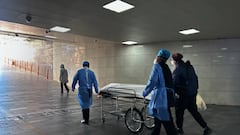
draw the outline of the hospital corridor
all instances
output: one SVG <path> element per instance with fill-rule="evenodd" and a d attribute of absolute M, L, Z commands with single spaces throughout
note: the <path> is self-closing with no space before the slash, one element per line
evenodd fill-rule
<path fill-rule="evenodd" d="M 60 0 L 56 1 L 42 0 L 0 0 L 0 135 L 240 135 L 240 129 L 240 48 L 239 11 L 240 0 L 198 1 L 184 1 L 174 0 L 170 1 L 158 0 L 154 1 L 138 0 Z"/>
<path fill-rule="evenodd" d="M 64 93 L 63 95 L 60 94 L 59 85 L 56 81 L 49 81 L 42 77 L 39 77 L 30 73 L 25 73 L 22 71 L 16 70 L 9 67 L 1 67 L 0 77 L 1 87 L 0 85 L 1 92 L 0 107 L 0 135 L 50 135 L 54 134 L 63 135 L 78 135 L 82 134 L 95 135 L 111 135 L 115 133 L 119 135 L 134 135 L 125 126 L 123 118 L 117 119 L 116 116 L 111 115 L 107 115 L 106 119 L 103 124 L 101 120 L 100 100 L 96 95 L 94 98 L 94 103 L 91 112 L 90 125 L 85 125 L 81 124 L 81 111 L 76 97 L 76 93 L 71 92 L 68 94 Z M 240 120 L 240 107 L 215 105 L 208 105 L 207 111 L 201 112 L 210 125 L 213 129 L 215 135 L 238 134 L 238 128 Z M 200 128 L 187 111 L 185 117 L 185 123 L 184 127 L 187 135 L 201 135 L 202 133 Z M 151 131 L 147 128 L 145 128 L 138 134 L 143 135 L 147 134 Z M 161 130 L 162 134 L 166 134 L 164 130 Z"/>

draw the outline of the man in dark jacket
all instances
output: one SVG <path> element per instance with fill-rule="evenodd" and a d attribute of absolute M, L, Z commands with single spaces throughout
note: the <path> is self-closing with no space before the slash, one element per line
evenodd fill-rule
<path fill-rule="evenodd" d="M 175 91 L 179 96 L 179 98 L 177 98 L 176 107 L 176 122 L 178 133 L 178 134 L 182 134 L 184 133 L 182 128 L 183 124 L 184 110 L 187 109 L 204 130 L 204 135 L 209 135 L 212 131 L 207 125 L 207 124 L 204 120 L 199 112 L 198 112 L 196 103 L 196 99 L 198 87 L 198 79 L 194 69 L 188 60 L 185 64 L 183 60 L 182 61 L 183 55 L 179 53 L 176 53 L 172 55 L 172 59 L 174 66 L 175 64 L 175 69 L 173 72 L 173 82 Z"/>

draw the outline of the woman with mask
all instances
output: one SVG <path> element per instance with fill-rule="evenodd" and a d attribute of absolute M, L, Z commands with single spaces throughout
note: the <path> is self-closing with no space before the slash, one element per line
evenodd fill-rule
<path fill-rule="evenodd" d="M 168 105 L 168 103 L 166 87 L 168 87 L 172 88 L 172 77 L 171 72 L 166 62 L 170 55 L 169 51 L 164 49 L 160 49 L 158 53 L 154 61 L 154 62 L 150 76 L 145 89 L 144 90 L 142 95 L 145 97 L 150 93 L 152 92 L 152 96 L 151 99 L 149 103 L 149 114 L 153 116 L 154 118 L 154 122 L 155 126 L 151 134 L 152 135 L 159 135 L 160 133 L 161 125 L 162 123 L 166 131 L 167 135 L 177 135 L 177 134 L 173 121 L 171 113 L 170 108 Z"/>
<path fill-rule="evenodd" d="M 184 132 L 182 128 L 183 127 L 183 123 L 184 113 L 185 109 L 187 109 L 204 130 L 204 131 L 203 135 L 209 135 L 212 131 L 207 125 L 207 124 L 204 120 L 201 115 L 198 111 L 196 103 L 196 99 L 198 87 L 198 78 L 193 67 L 190 62 L 191 61 L 187 61 L 185 64 L 183 60 L 182 61 L 183 55 L 179 53 L 176 53 L 172 55 L 172 62 L 175 66 L 175 68 L 173 72 L 173 82 L 175 91 L 178 95 L 178 96 L 175 109 L 176 117 L 176 122 L 178 134 L 183 134 Z"/>

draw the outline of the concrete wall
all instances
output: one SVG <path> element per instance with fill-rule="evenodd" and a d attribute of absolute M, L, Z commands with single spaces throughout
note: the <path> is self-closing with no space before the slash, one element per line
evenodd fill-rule
<path fill-rule="evenodd" d="M 240 72 L 238 69 L 240 65 L 239 54 L 240 56 L 240 47 L 237 46 L 240 44 L 240 39 L 212 40 L 201 41 L 183 42 L 162 43 L 149 45 L 127 46 L 122 45 L 112 42 L 94 39 L 95 38 L 78 37 L 77 42 L 72 44 L 57 42 L 53 43 L 53 59 L 54 79 L 58 81 L 59 71 L 59 64 L 64 63 L 69 72 L 70 76 L 70 82 L 77 69 L 81 67 L 82 61 L 87 60 L 90 62 L 90 67 L 95 71 L 100 87 L 113 82 L 140 84 L 145 84 L 148 78 L 151 68 L 153 60 L 157 52 L 160 48 L 164 48 L 168 49 L 172 52 L 181 52 L 184 56 L 184 60 L 188 59 L 191 61 L 195 68 L 199 77 L 199 82 L 200 86 L 199 91 L 202 96 L 207 103 L 212 104 L 235 105 L 240 105 L 240 93 L 239 89 L 240 85 L 239 80 Z M 182 45 L 192 45 L 192 48 L 183 48 Z M 172 71 L 174 67 L 168 62 Z"/>
<path fill-rule="evenodd" d="M 152 65 L 153 60 L 157 52 L 161 48 L 169 49 L 172 52 L 182 52 L 185 60 L 189 59 L 194 66 L 199 78 L 199 92 L 207 103 L 211 104 L 234 105 L 240 105 L 240 90 L 239 92 L 240 85 L 239 80 L 240 76 L 240 72 L 238 69 L 240 65 L 240 47 L 238 47 L 240 43 L 240 39 L 210 40 L 186 42 L 177 42 L 130 46 L 125 46 L 114 42 L 101 40 L 100 39 L 69 35 L 68 39 L 72 41 L 57 41 L 23 40 L 23 44 L 18 41 L 19 44 L 16 50 L 16 60 L 27 61 L 19 56 L 24 54 L 24 46 L 28 46 L 28 48 L 34 48 L 35 52 L 31 62 L 38 64 L 32 68 L 35 73 L 38 65 L 40 65 L 40 75 L 46 77 L 47 71 L 46 69 L 49 69 L 49 79 L 59 80 L 59 66 L 63 63 L 69 72 L 69 85 L 71 85 L 72 79 L 77 69 L 82 67 L 82 61 L 89 60 L 91 69 L 95 71 L 100 87 L 113 82 L 121 83 L 146 84 Z M 183 45 L 191 45 L 194 47 L 188 48 L 183 48 Z M 169 67 L 173 70 L 173 67 L 168 60 Z M 9 46 L 13 44 L 9 42 Z M 27 55 L 30 52 L 26 52 Z"/>
<path fill-rule="evenodd" d="M 240 105 L 240 99 L 238 98 L 240 95 L 239 87 L 240 87 L 239 81 L 240 75 L 240 71 L 237 69 L 240 65 L 240 47 L 239 49 L 240 39 L 232 39 L 230 40 L 219 40 L 199 41 L 184 43 L 176 43 L 176 45 L 172 46 L 171 50 L 180 52 L 184 54 L 184 58 L 185 60 L 189 59 L 194 66 L 197 72 L 199 79 L 199 91 L 207 103 L 211 104 L 234 105 Z M 191 48 L 180 48 L 182 44 L 190 44 L 194 46 Z"/>

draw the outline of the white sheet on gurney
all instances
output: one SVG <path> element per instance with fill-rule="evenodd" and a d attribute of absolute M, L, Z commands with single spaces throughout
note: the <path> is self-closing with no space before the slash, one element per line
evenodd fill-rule
<path fill-rule="evenodd" d="M 106 90 L 110 88 L 124 88 L 129 89 L 129 95 L 130 94 L 132 94 L 132 91 L 130 89 L 135 90 L 136 94 L 137 97 L 142 98 L 143 98 L 142 93 L 146 86 L 146 85 L 131 84 L 115 83 L 111 83 L 107 85 L 100 89 L 102 90 Z M 150 94 L 145 98 L 149 100 L 150 100 L 151 96 L 151 94 Z M 119 89 L 114 89 L 117 90 Z"/>

